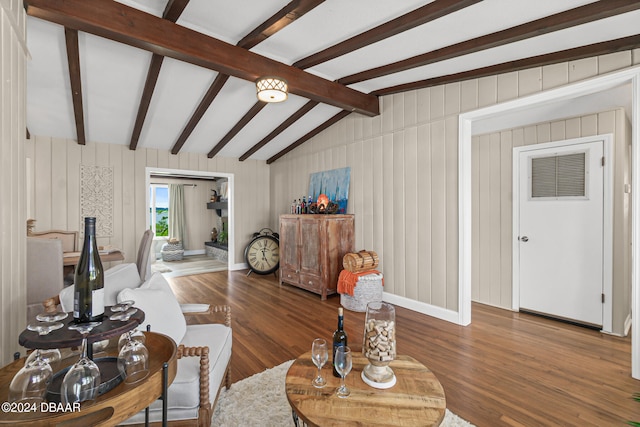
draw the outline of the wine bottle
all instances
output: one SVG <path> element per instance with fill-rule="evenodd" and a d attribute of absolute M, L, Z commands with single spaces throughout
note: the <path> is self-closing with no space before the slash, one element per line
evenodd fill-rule
<path fill-rule="evenodd" d="M 104 312 L 104 280 L 103 267 L 99 255 L 96 237 L 96 217 L 85 217 L 84 242 L 78 264 L 76 267 L 74 278 L 75 289 L 74 296 L 74 320 L 78 323 L 83 323 L 102 320 Z"/>
<path fill-rule="evenodd" d="M 343 309 L 341 306 L 338 310 L 338 325 L 336 330 L 333 335 L 333 355 L 332 359 L 333 371 L 333 375 L 336 377 L 340 377 L 340 375 L 337 371 L 335 365 L 335 356 L 337 348 L 341 346 L 347 346 L 347 335 L 343 328 Z"/>

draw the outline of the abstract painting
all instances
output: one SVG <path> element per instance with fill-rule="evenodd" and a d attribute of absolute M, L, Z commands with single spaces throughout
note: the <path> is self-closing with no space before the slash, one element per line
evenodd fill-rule
<path fill-rule="evenodd" d="M 317 201 L 318 195 L 323 194 L 327 195 L 328 199 L 333 202 L 338 204 L 338 214 L 345 214 L 347 211 L 347 207 L 350 179 L 350 167 L 349 167 L 314 173 L 310 175 L 309 195 L 311 195 L 313 201 Z"/>

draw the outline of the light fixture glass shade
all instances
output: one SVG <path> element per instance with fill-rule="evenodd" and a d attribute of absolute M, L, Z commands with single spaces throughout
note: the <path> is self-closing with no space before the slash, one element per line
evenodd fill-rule
<path fill-rule="evenodd" d="M 256 83 L 257 96 L 260 101 L 267 102 L 281 102 L 287 99 L 288 95 L 288 85 L 286 80 L 271 76 L 267 77 L 263 77 L 257 80 Z"/>

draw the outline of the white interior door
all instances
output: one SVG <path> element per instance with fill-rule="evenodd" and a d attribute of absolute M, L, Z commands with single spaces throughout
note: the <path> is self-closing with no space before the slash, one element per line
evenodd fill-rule
<path fill-rule="evenodd" d="M 518 237 L 520 308 L 589 324 L 603 326 L 603 238 L 604 220 L 603 215 L 604 197 L 603 140 L 591 142 L 528 150 L 517 153 L 519 157 L 519 230 L 514 230 Z"/>

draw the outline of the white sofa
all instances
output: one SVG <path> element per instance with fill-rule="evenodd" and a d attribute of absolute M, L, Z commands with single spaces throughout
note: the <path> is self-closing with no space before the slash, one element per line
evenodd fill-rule
<path fill-rule="evenodd" d="M 210 426 L 212 411 L 222 386 L 230 387 L 229 369 L 232 350 L 232 336 L 229 307 L 223 306 L 211 307 L 207 304 L 186 304 L 181 306 L 177 301 L 166 279 L 159 273 L 155 273 L 146 282 L 141 282 L 136 264 L 122 264 L 105 271 L 105 306 L 114 305 L 117 301 L 134 300 L 135 306 L 145 311 L 145 322 L 138 328 L 145 331 L 148 324 L 152 331 L 159 332 L 169 336 L 178 344 L 178 365 L 176 377 L 168 390 L 168 421 L 191 420 L 194 425 Z M 184 314 L 200 314 L 214 312 L 224 313 L 225 323 L 187 325 Z M 73 311 L 73 285 L 61 291 L 59 297 L 61 308 L 65 311 Z M 150 408 L 150 421 L 161 421 L 162 411 L 162 402 L 156 401 Z M 135 415 L 122 424 L 144 423 L 144 411 Z M 208 375 L 200 375 L 208 371 Z"/>

